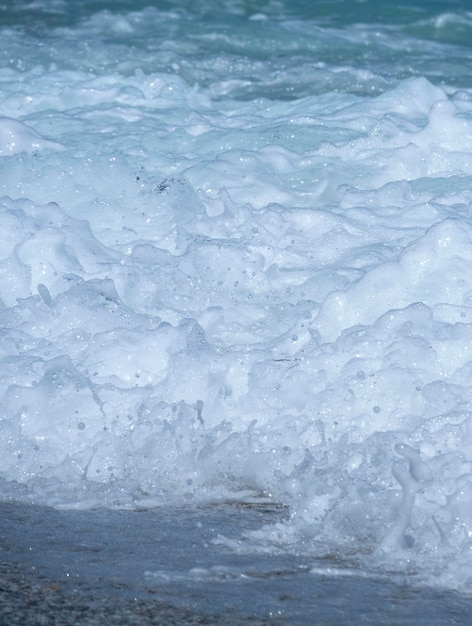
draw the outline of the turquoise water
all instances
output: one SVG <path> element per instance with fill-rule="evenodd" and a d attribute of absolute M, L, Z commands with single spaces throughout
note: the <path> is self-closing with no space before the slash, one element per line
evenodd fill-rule
<path fill-rule="evenodd" d="M 232 501 L 286 506 L 288 518 L 242 535 L 240 543 L 223 537 L 220 544 L 237 554 L 305 554 L 313 559 L 333 554 L 370 574 L 388 571 L 417 583 L 470 591 L 472 536 L 471 354 L 472 336 L 472 187 L 472 13 L 465 2 L 79 2 L 0 2 L 0 400 L 0 497 L 66 509 L 147 509 Z"/>
<path fill-rule="evenodd" d="M 98 72 L 115 69 L 125 70 L 122 54 L 129 60 L 128 70 L 172 71 L 191 84 L 210 87 L 220 76 L 245 83 L 227 93 L 243 99 L 258 97 L 289 99 L 322 93 L 334 89 L 369 95 L 384 91 L 396 81 L 421 75 L 438 84 L 448 84 L 452 80 L 455 87 L 470 87 L 470 45 L 472 29 L 472 18 L 466 2 L 378 2 L 374 0 L 341 2 L 193 2 L 144 2 L 99 2 L 5 3 L 0 7 L 2 24 L 23 30 L 31 39 L 28 45 L 41 47 L 40 62 L 59 62 L 62 67 L 89 69 Z M 4 65 L 14 66 L 15 58 L 9 45 L 2 52 Z M 69 38 L 75 54 L 61 53 L 62 47 L 67 48 Z M 62 28 L 63 41 L 58 41 L 53 33 Z M 27 62 L 21 51 L 15 61 Z M 33 54 L 30 62 L 34 65 L 37 59 Z M 180 65 L 179 69 L 172 68 L 172 63 Z"/>

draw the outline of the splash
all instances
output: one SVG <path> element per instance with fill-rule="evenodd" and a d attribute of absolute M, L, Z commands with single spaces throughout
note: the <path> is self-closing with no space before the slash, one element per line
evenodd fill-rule
<path fill-rule="evenodd" d="M 451 56 L 429 35 L 419 40 L 400 24 L 377 45 L 370 23 L 350 28 L 271 9 L 265 15 L 232 13 L 236 36 L 226 32 L 219 11 L 196 32 L 192 13 L 175 3 L 165 12 L 148 8 L 71 14 L 49 29 L 50 44 L 33 55 L 42 36 L 26 28 L 2 28 L 10 60 L 1 72 L 0 135 L 0 351 L 0 496 L 60 507 L 145 507 L 230 500 L 267 501 L 287 507 L 289 519 L 247 539 L 249 548 L 353 555 L 370 566 L 414 570 L 423 581 L 470 589 L 472 450 L 470 444 L 470 348 L 472 344 L 470 187 L 472 98 L 465 78 L 445 64 L 440 81 L 430 71 L 430 60 L 464 54 L 449 41 Z M 407 66 L 407 42 L 425 76 L 394 69 Z M 390 73 L 380 68 L 386 45 L 393 59 Z M 366 66 L 361 70 L 352 60 L 361 49 Z M 428 29 L 447 27 L 445 19 L 426 23 Z M 364 59 L 368 37 L 372 61 Z"/>

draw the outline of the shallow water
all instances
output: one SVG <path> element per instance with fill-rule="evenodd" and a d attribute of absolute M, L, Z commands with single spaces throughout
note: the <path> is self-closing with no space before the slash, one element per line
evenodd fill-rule
<path fill-rule="evenodd" d="M 264 507 L 214 506 L 203 509 L 155 509 L 144 511 L 52 511 L 43 507 L 3 504 L 0 508 L 0 559 L 20 563 L 37 577 L 47 576 L 67 594 L 74 594 L 75 599 L 87 598 L 87 603 L 101 605 L 105 596 L 119 595 L 144 601 L 149 598 L 192 611 L 194 615 L 220 615 L 224 619 L 261 619 L 278 624 L 407 624 L 413 615 L 418 624 L 452 625 L 468 623 L 472 607 L 470 596 L 413 587 L 407 578 L 394 580 L 395 575 L 374 576 L 355 569 L 338 554 L 325 559 L 312 559 L 302 555 L 270 554 L 240 554 L 224 547 L 217 539 L 222 535 L 238 540 L 244 530 L 257 529 L 283 516 L 283 512 Z"/>
<path fill-rule="evenodd" d="M 183 507 L 230 500 L 286 506 L 289 518 L 240 535 L 240 551 L 318 557 L 333 553 L 355 559 L 363 573 L 414 574 L 415 583 L 470 591 L 472 538 L 471 352 L 472 338 L 472 230 L 470 217 L 472 160 L 472 15 L 464 2 L 192 2 L 66 2 L 0 2 L 0 498 L 64 509 Z"/>

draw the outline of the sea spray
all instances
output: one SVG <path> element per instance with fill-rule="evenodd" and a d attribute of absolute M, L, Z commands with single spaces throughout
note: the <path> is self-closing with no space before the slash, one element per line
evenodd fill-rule
<path fill-rule="evenodd" d="M 139 507 L 265 500 L 287 508 L 287 520 L 246 538 L 237 549 L 274 550 L 357 559 L 367 569 L 414 567 L 418 580 L 469 589 L 472 521 L 469 509 L 472 475 L 470 403 L 472 230 L 470 224 L 472 145 L 469 38 L 470 16 L 457 9 L 420 6 L 416 17 L 400 5 L 388 23 L 372 23 L 372 13 L 362 8 L 323 16 L 312 6 L 216 4 L 195 2 L 190 9 L 176 0 L 161 10 L 148 6 L 75 5 L 36 3 L 33 22 L 21 1 L 8 9 L 9 25 L 3 23 L 0 78 L 0 398 L 0 495 L 64 508 Z"/>
<path fill-rule="evenodd" d="M 399 548 L 411 547 L 412 538 L 406 533 L 413 509 L 415 503 L 416 493 L 421 487 L 421 483 L 429 481 L 433 478 L 430 468 L 425 462 L 421 460 L 419 453 L 414 449 L 404 444 L 397 444 L 395 447 L 396 454 L 405 458 L 409 463 L 408 467 L 401 463 L 394 463 L 392 470 L 393 475 L 400 485 L 402 489 L 402 498 L 395 521 L 381 545 L 384 550 L 395 550 Z"/>

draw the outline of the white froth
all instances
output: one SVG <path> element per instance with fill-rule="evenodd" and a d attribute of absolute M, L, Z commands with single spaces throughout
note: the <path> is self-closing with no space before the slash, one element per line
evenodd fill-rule
<path fill-rule="evenodd" d="M 185 11 L 160 13 L 151 8 L 117 16 L 105 11 L 50 31 L 50 45 L 0 70 L 0 399 L 0 496 L 32 499 L 53 506 L 138 506 L 226 498 L 248 491 L 288 504 L 292 520 L 247 540 L 315 552 L 348 546 L 377 564 L 414 562 L 423 579 L 468 589 L 470 577 L 472 465 L 471 423 L 472 303 L 472 230 L 470 224 L 472 157 L 472 92 L 448 76 L 448 87 L 424 78 L 378 76 L 376 63 L 363 71 L 328 58 L 334 40 L 358 50 L 360 32 L 317 27 L 321 41 L 311 44 L 301 23 L 256 12 L 237 27 L 255 45 L 253 61 L 227 33 L 196 32 Z M 293 40 L 293 60 L 277 70 L 269 54 L 279 33 L 281 49 Z M 26 50 L 35 36 L 5 28 L 5 45 Z M 176 45 L 178 29 L 188 29 L 188 39 Z M 440 30 L 451 21 L 446 13 L 435 21 Z M 66 52 L 75 43 L 85 54 Z M 294 92 L 292 70 L 300 80 Z M 320 82 L 311 89 L 316 71 Z"/>

